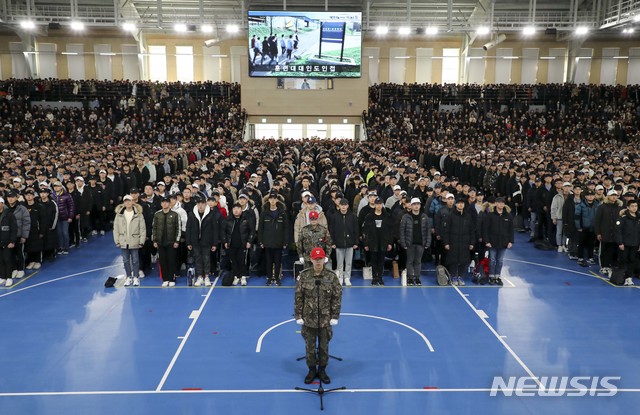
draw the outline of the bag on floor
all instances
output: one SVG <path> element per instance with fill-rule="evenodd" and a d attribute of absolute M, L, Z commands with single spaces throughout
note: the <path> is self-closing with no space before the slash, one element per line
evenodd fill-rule
<path fill-rule="evenodd" d="M 392 260 L 392 272 L 393 278 L 400 278 L 400 274 L 398 262 L 394 260 L 393 262 Z"/>
<path fill-rule="evenodd" d="M 536 249 L 543 250 L 547 251 L 555 249 L 554 245 L 549 242 L 545 240 L 538 240 L 534 242 L 534 246 Z"/>
<path fill-rule="evenodd" d="M 117 282 L 117 278 L 113 277 L 107 277 L 109 278 L 105 281 L 104 286 L 106 288 L 110 288 L 114 287 L 115 283 Z"/>
<path fill-rule="evenodd" d="M 611 283 L 620 286 L 624 285 L 625 279 L 625 272 L 624 268 L 620 267 L 613 267 L 612 270 L 611 276 L 609 280 Z"/>
<path fill-rule="evenodd" d="M 439 264 L 436 268 L 436 273 L 437 281 L 438 285 L 443 286 L 449 285 L 450 283 L 450 276 L 448 271 L 445 266 Z"/>
<path fill-rule="evenodd" d="M 221 285 L 224 286 L 232 286 L 234 278 L 234 276 L 228 271 L 222 271 L 221 276 Z"/>
<path fill-rule="evenodd" d="M 371 280 L 372 278 L 372 267 L 368 266 L 368 267 L 366 266 L 362 268 L 363 278 L 363 279 L 367 280 Z"/>
<path fill-rule="evenodd" d="M 489 258 L 484 258 L 479 261 L 472 272 L 472 282 L 476 284 L 484 285 L 489 282 L 488 271 L 489 273 Z"/>

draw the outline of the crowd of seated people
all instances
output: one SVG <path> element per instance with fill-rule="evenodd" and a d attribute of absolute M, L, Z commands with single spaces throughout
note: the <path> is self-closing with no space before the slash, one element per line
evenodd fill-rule
<path fill-rule="evenodd" d="M 144 214 L 147 241 L 140 247 L 140 270 L 149 272 L 156 252 L 167 243 L 158 260 L 172 272 L 162 273 L 169 288 L 199 242 L 211 245 L 209 262 L 199 262 L 196 285 L 212 283 L 209 277 L 221 268 L 230 269 L 235 284 L 245 285 L 251 272 L 279 285 L 281 281 L 280 260 L 283 249 L 295 250 L 301 264 L 308 264 L 311 248 L 321 245 L 332 257 L 331 266 L 345 285 L 350 285 L 352 264 L 359 257 L 371 272 L 373 285 L 384 285 L 385 257 L 399 260 L 399 270 L 407 269 L 407 284 L 421 285 L 417 254 L 447 267 L 455 284 L 464 284 L 469 263 L 489 257 L 488 283 L 501 284 L 500 273 L 503 252 L 514 244 L 513 231 L 531 232 L 531 241 L 542 241 L 585 266 L 595 265 L 594 248 L 599 248 L 599 270 L 604 276 L 616 267 L 625 267 L 627 286 L 637 274 L 640 229 L 635 213 L 640 187 L 639 102 L 632 87 L 622 97 L 620 87 L 556 86 L 578 92 L 573 99 L 533 113 L 515 104 L 466 100 L 459 111 L 440 112 L 438 102 L 419 99 L 401 107 L 378 100 L 380 86 L 371 87 L 370 107 L 366 115 L 367 141 L 272 140 L 243 142 L 237 132 L 244 115 L 238 104 L 195 100 L 193 109 L 178 97 L 169 105 L 144 105 L 144 101 L 121 110 L 123 128 L 111 138 L 103 134 L 109 125 L 114 131 L 112 109 L 96 112 L 66 109 L 76 129 L 91 131 L 91 139 L 42 140 L 43 127 L 57 126 L 52 138 L 69 123 L 52 121 L 46 112 L 34 111 L 3 101 L 2 179 L 0 187 L 9 216 L 26 218 L 24 212 L 15 214 L 16 205 L 24 205 L 41 230 L 35 233 L 26 230 L 24 221 L 16 227 L 10 255 L 4 255 L 0 277 L 9 285 L 26 270 L 39 267 L 44 254 L 52 258 L 105 233 L 129 201 Z M 203 242 L 197 231 L 206 213 L 214 215 L 211 238 Z M 179 230 L 168 239 L 160 220 L 174 211 Z M 141 274 L 132 270 L 126 284 L 138 285 Z M 14 139 L 29 129 L 36 130 L 35 139 Z M 89 125 L 91 113 L 95 123 L 104 119 L 103 130 Z M 605 90 L 598 100 L 584 90 Z M 40 223 L 34 209 L 49 218 Z M 493 89 L 511 90 L 512 86 L 494 85 Z M 32 236 L 40 242 L 31 245 Z"/>

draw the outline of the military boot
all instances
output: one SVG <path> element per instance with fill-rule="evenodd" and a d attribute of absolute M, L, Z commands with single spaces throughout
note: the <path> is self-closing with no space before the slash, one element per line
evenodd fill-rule
<path fill-rule="evenodd" d="M 317 375 L 316 367 L 315 366 L 313 367 L 309 367 L 309 370 L 304 380 L 304 383 L 307 384 L 311 384 Z"/>
<path fill-rule="evenodd" d="M 319 370 L 317 374 L 318 378 L 322 381 L 321 382 L 326 384 L 330 384 L 331 381 L 325 370 L 326 367 L 324 366 L 319 366 Z"/>

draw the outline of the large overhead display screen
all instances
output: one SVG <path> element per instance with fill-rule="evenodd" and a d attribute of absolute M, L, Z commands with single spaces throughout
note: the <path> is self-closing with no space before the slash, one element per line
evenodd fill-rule
<path fill-rule="evenodd" d="M 361 76 L 362 14 L 358 12 L 331 12 L 249 11 L 248 16 L 249 75 L 253 77 L 278 77 L 329 78 L 335 77 L 356 78 Z"/>

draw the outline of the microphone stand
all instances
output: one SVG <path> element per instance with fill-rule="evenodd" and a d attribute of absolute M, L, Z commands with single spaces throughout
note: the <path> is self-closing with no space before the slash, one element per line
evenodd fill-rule
<path fill-rule="evenodd" d="M 324 410 L 323 398 L 324 394 L 340 390 L 345 390 L 346 386 L 339 387 L 330 389 L 324 389 L 323 386 L 322 381 L 319 377 L 319 386 L 317 389 L 313 389 L 297 387 L 293 388 L 296 390 L 309 392 L 318 394 L 320 401 L 320 409 Z M 315 279 L 316 291 L 318 325 L 320 322 L 320 287 L 322 284 L 322 279 Z M 316 358 L 319 359 L 319 347 L 320 337 L 319 332 L 316 341 L 315 349 Z M 334 358 L 340 361 L 343 360 L 340 358 Z M 300 358 L 296 360 L 302 360 Z"/>

